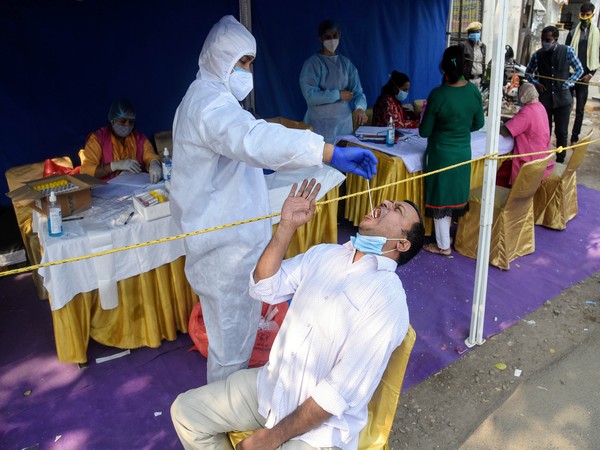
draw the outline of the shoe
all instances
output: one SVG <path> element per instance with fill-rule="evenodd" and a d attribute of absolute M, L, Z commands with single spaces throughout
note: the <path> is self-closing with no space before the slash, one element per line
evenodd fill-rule
<path fill-rule="evenodd" d="M 559 158 L 557 155 L 556 161 L 557 163 L 564 164 L 565 162 L 565 157 Z"/>
<path fill-rule="evenodd" d="M 572 136 L 570 141 L 571 145 L 573 145 L 577 144 L 579 140 L 578 136 Z"/>

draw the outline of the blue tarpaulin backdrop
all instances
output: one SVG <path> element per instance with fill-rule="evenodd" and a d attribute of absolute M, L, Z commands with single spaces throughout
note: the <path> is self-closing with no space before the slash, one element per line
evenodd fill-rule
<path fill-rule="evenodd" d="M 202 2 L 195 0 L 147 0 L 140 2 L 117 0 L 6 0 L 0 3 L 0 124 L 1 169 L 44 160 L 49 157 L 69 155 L 78 166 L 77 152 L 83 146 L 87 134 L 106 124 L 109 106 L 115 98 L 129 98 L 137 108 L 137 127 L 152 139 L 154 132 L 170 129 L 175 110 L 197 71 L 197 59 L 206 34 L 221 15 L 230 14 L 240 18 L 237 0 Z M 374 0 L 370 2 L 351 0 L 320 1 L 306 0 L 302 2 L 260 0 L 252 2 L 252 26 L 258 45 L 255 75 L 256 113 L 262 117 L 282 116 L 302 121 L 306 107 L 297 82 L 304 59 L 320 49 L 317 33 L 318 24 L 329 17 L 342 25 L 342 37 L 338 52 L 350 58 L 358 69 L 369 106 L 374 104 L 380 89 L 393 69 L 406 72 L 411 79 L 412 89 L 408 100 L 423 98 L 442 80 L 438 67 L 445 44 L 445 29 L 449 6 L 448 0 L 404 1 Z M 0 190 L 7 192 L 6 180 L 1 176 Z M 9 200 L 1 195 L 0 205 L 9 205 Z"/>

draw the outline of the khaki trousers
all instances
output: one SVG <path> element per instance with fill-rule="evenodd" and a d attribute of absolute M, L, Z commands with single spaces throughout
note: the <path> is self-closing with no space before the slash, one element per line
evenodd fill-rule
<path fill-rule="evenodd" d="M 227 379 L 214 382 L 202 387 L 190 390 L 179 395 L 171 406 L 171 417 L 176 431 L 185 449 L 201 449 L 228 450 L 233 448 L 226 433 L 235 430 L 246 431 L 264 427 L 266 420 L 258 413 L 257 382 L 258 369 L 244 369 L 231 374 Z M 307 450 L 315 448 L 300 440 L 290 440 L 278 448 L 282 450 Z M 321 447 L 322 450 L 337 449 L 337 447 Z"/>

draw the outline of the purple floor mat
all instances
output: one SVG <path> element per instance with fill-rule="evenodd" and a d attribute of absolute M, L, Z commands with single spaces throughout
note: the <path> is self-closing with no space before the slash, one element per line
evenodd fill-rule
<path fill-rule="evenodd" d="M 97 357 L 110 355 L 121 351 L 91 342 L 88 354 L 90 366 L 83 371 L 73 364 L 59 363 L 56 358 L 49 304 L 37 299 L 30 275 L 0 278 L 0 448 L 13 449 L 33 448 L 50 449 L 167 449 L 180 447 L 169 417 L 169 406 L 178 393 L 205 383 L 206 361 L 196 352 L 188 352 L 192 342 L 186 334 L 155 349 L 145 348 L 132 350 L 130 355 L 100 364 L 94 362 Z M 571 285 L 600 270 L 600 192 L 579 186 L 580 215 L 569 223 L 567 231 L 559 232 L 536 227 L 536 253 L 513 261 L 510 272 L 490 267 L 485 328 L 485 337 L 499 333 Z M 407 371 L 404 388 L 411 387 L 461 357 L 455 349 L 463 350 L 470 323 L 475 261 L 455 253 L 452 260 L 423 252 L 409 264 L 398 271 L 407 292 L 412 324 L 418 335 Z M 343 224 L 340 229 L 340 241 L 346 241 L 353 229 Z"/>

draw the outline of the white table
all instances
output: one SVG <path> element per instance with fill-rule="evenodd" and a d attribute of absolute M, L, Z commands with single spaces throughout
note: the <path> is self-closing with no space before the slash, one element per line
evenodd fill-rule
<path fill-rule="evenodd" d="M 367 141 L 362 141 L 353 135 L 344 135 L 336 138 L 336 142 L 343 140 L 361 145 L 402 159 L 406 168 L 409 173 L 415 173 L 423 170 L 424 155 L 427 147 L 427 138 L 420 137 L 417 129 L 402 129 L 403 136 L 400 137 L 395 145 L 390 147 L 384 144 L 380 144 Z M 471 144 L 472 158 L 482 157 L 485 153 L 487 135 L 486 131 L 481 131 L 471 132 Z M 514 139 L 510 137 L 499 136 L 499 146 L 498 151 L 501 156 L 511 152 L 514 146 Z"/>

